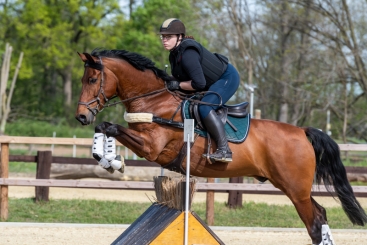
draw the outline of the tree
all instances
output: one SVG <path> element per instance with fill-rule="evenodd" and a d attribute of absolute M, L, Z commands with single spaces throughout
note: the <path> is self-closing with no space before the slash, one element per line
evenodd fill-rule
<path fill-rule="evenodd" d="M 330 68 L 337 67 L 334 80 L 338 81 L 342 92 L 345 96 L 345 100 L 337 100 L 338 105 L 335 104 L 331 107 L 334 115 L 343 120 L 343 126 L 341 132 L 345 140 L 347 132 L 355 131 L 360 135 L 364 134 L 363 138 L 367 139 L 367 127 L 361 125 L 366 125 L 367 119 L 365 115 L 363 119 L 357 114 L 351 115 L 353 106 L 361 100 L 366 101 L 367 93 L 367 70 L 365 64 L 363 51 L 367 48 L 364 38 L 366 31 L 366 16 L 363 10 L 366 6 L 366 2 L 349 2 L 345 0 L 326 0 L 322 1 L 314 1 L 309 6 L 312 11 L 318 16 L 318 19 L 323 21 L 309 23 L 309 35 L 327 49 L 329 53 L 329 57 L 333 59 L 334 63 Z M 353 118 L 357 116 L 360 118 L 354 126 Z M 301 0 L 298 4 L 302 6 Z M 347 131 L 347 124 L 349 129 Z"/>
<path fill-rule="evenodd" d="M 21 52 L 13 77 L 8 94 L 6 93 L 8 86 L 8 81 L 10 69 L 11 62 L 12 45 L 11 47 L 7 42 L 6 46 L 2 64 L 0 84 L 0 116 L 1 120 L 0 125 L 0 135 L 4 135 L 6 123 L 7 122 L 11 108 L 10 106 L 17 78 L 18 73 L 22 62 L 23 56 L 23 52 Z"/>
<path fill-rule="evenodd" d="M 261 109 L 264 117 L 299 125 L 313 125 L 320 128 L 325 128 L 325 116 L 327 108 L 334 108 L 333 111 L 342 121 L 346 118 L 358 117 L 357 129 L 361 131 L 364 120 L 354 112 L 355 108 L 350 106 L 356 104 L 363 105 L 362 99 L 365 93 L 358 94 L 358 87 L 352 80 L 356 77 L 362 87 L 365 75 L 363 58 L 361 51 L 365 45 L 363 38 L 365 31 L 366 21 L 365 14 L 362 10 L 366 4 L 360 2 L 352 5 L 343 0 L 313 1 L 315 0 L 299 1 L 280 0 L 274 1 L 264 1 L 228 0 L 224 1 L 210 0 L 200 3 L 201 15 L 209 18 L 211 29 L 205 33 L 215 47 L 225 49 L 232 63 L 238 68 L 243 84 L 253 84 L 257 86 L 255 100 L 257 108 Z M 342 99 L 340 93 L 344 94 L 343 88 L 347 88 L 347 99 Z M 349 122 L 345 133 L 351 132 L 354 127 Z M 337 120 L 332 123 L 340 129 L 344 126 Z M 245 93 L 241 90 L 236 101 L 240 100 Z M 348 101 L 348 110 L 343 109 L 346 101 Z M 346 112 L 354 115 L 344 115 Z M 353 10 L 348 10 L 352 6 Z M 348 14 L 353 11 L 353 15 Z"/>
<path fill-rule="evenodd" d="M 240 73 L 241 85 L 232 102 L 238 103 L 246 99 L 248 93 L 244 84 L 257 86 L 255 93 L 255 108 L 261 109 L 263 118 L 283 121 L 296 125 L 309 125 L 319 128 L 326 128 L 326 110 L 331 110 L 333 137 L 343 136 L 346 141 L 350 135 L 367 140 L 367 117 L 364 112 L 367 108 L 366 97 L 367 83 L 364 51 L 367 47 L 365 36 L 367 29 L 366 2 L 362 1 L 352 2 L 344 0 L 278 0 L 274 1 L 262 0 L 253 1 L 245 0 L 163 0 L 125 1 L 125 6 L 130 18 L 123 15 L 117 0 L 72 0 L 68 1 L 54 0 L 33 0 L 25 1 L 0 1 L 0 46 L 7 42 L 12 43 L 14 56 L 19 56 L 21 50 L 26 53 L 12 101 L 12 114 L 55 122 L 65 121 L 70 124 L 74 122 L 72 118 L 74 107 L 80 88 L 80 79 L 83 67 L 75 51 L 88 52 L 95 48 L 122 49 L 140 53 L 156 62 L 156 66 L 163 69 L 168 62 L 168 54 L 162 47 L 157 32 L 164 19 L 175 17 L 181 19 L 185 24 L 189 35 L 193 36 L 211 51 L 221 53 L 229 57 Z M 105 110 L 104 119 L 117 121 L 122 110 L 119 105 L 115 109 Z"/>
<path fill-rule="evenodd" d="M 72 105 L 73 91 L 73 73 L 74 63 L 78 58 L 75 51 L 82 52 L 102 43 L 109 45 L 114 46 L 114 42 L 113 38 L 103 33 L 105 25 L 109 25 L 108 20 L 112 14 L 121 15 L 117 0 L 100 1 L 90 0 L 83 1 L 81 0 L 61 1 L 53 0 L 42 2 L 38 0 L 31 0 L 26 2 L 20 1 L 16 1 L 11 8 L 18 10 L 10 16 L 14 19 L 13 33 L 9 39 L 16 39 L 16 48 L 24 50 L 27 55 L 25 58 L 25 68 L 24 73 L 29 75 L 30 79 L 21 79 L 22 87 L 17 93 L 17 98 L 33 96 L 38 98 L 41 104 L 32 104 L 50 115 L 66 111 L 69 115 L 69 110 Z M 59 94 L 64 95 L 61 100 Z M 37 76 L 37 82 L 33 79 Z"/>

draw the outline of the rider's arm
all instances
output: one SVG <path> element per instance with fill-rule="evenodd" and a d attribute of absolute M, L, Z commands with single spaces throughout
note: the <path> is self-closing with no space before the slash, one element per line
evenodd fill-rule
<path fill-rule="evenodd" d="M 181 81 L 179 85 L 180 88 L 184 90 L 190 91 L 194 91 L 196 90 L 192 87 L 191 82 L 192 84 L 192 80 L 188 80 L 190 81 Z"/>
<path fill-rule="evenodd" d="M 180 88 L 184 90 L 202 90 L 205 88 L 206 82 L 202 68 L 200 62 L 200 56 L 198 52 L 194 49 L 186 49 L 182 56 L 182 66 L 185 71 L 190 77 L 192 80 L 188 81 L 184 81 L 180 83 Z"/>

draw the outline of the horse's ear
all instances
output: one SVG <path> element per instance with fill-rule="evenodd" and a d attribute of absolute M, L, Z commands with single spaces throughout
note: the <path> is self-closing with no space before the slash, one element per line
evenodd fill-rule
<path fill-rule="evenodd" d="M 83 61 L 83 62 L 87 62 L 87 61 L 91 63 L 95 63 L 95 61 L 91 55 L 87 53 L 80 54 L 78 51 L 78 54 Z"/>
<path fill-rule="evenodd" d="M 79 54 L 81 53 L 77 52 L 80 57 L 84 63 L 85 62 L 87 61 L 87 60 L 86 56 L 83 54 Z"/>
<path fill-rule="evenodd" d="M 95 61 L 92 56 L 88 53 L 83 53 L 87 59 L 89 61 L 87 62 L 94 63 L 95 63 Z"/>

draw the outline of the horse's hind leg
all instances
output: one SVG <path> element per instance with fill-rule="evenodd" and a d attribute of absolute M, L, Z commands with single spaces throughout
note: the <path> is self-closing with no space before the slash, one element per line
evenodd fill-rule
<path fill-rule="evenodd" d="M 332 240 L 331 234 L 326 234 L 329 236 L 328 241 L 324 242 L 325 234 L 322 234 L 323 225 L 327 225 L 327 221 L 326 210 L 320 205 L 311 197 L 309 199 L 302 201 L 298 201 L 292 200 L 300 217 L 305 224 L 309 234 L 312 240 L 312 243 L 316 245 L 324 244 L 333 245 Z"/>

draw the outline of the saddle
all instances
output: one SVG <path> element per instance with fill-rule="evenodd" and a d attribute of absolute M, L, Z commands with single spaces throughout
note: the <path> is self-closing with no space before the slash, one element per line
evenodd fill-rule
<path fill-rule="evenodd" d="M 217 115 L 221 118 L 222 123 L 224 124 L 228 123 L 236 132 L 238 130 L 237 129 L 231 122 L 228 118 L 228 116 L 230 116 L 238 118 L 244 118 L 248 115 L 247 108 L 249 104 L 248 102 L 242 102 L 242 103 L 234 105 L 224 105 L 216 111 Z M 197 103 L 190 103 L 189 106 L 189 113 L 191 118 L 193 118 L 201 129 L 205 129 L 201 121 L 201 118 L 198 110 L 199 104 Z"/>
<path fill-rule="evenodd" d="M 217 115 L 221 118 L 221 120 L 224 125 L 228 141 L 235 143 L 241 143 L 246 139 L 249 129 L 250 120 L 250 116 L 247 111 L 247 108 L 249 104 L 248 102 L 244 102 L 234 105 L 224 105 L 216 111 Z M 194 119 L 195 123 L 195 132 L 199 134 L 200 136 L 207 137 L 206 130 L 202 123 L 198 108 L 200 103 L 196 95 L 188 100 L 184 100 L 182 103 L 182 111 L 181 109 L 183 119 Z"/>
<path fill-rule="evenodd" d="M 250 114 L 247 113 L 248 102 L 244 102 L 239 104 L 233 105 L 225 105 L 216 111 L 217 115 L 221 117 L 226 132 L 226 136 L 229 142 L 236 143 L 240 143 L 244 141 L 247 137 L 249 131 L 250 123 Z M 181 105 L 181 111 L 183 120 L 186 119 L 194 119 L 195 123 L 195 141 L 198 136 L 205 137 L 209 137 L 202 123 L 198 110 L 198 105 L 200 102 L 195 95 L 188 100 L 184 100 Z M 178 155 L 173 161 L 166 165 L 162 166 L 163 168 L 183 174 L 186 173 L 182 165 L 183 160 L 186 156 L 187 142 L 185 142 Z M 178 127 L 183 128 L 183 124 L 169 120 L 164 120 L 160 118 L 153 117 L 153 121 L 159 123 L 173 126 L 174 125 Z M 192 141 L 190 144 L 190 149 L 194 144 Z"/>

